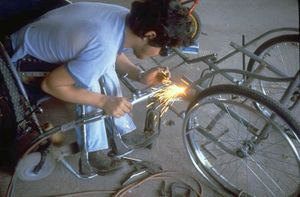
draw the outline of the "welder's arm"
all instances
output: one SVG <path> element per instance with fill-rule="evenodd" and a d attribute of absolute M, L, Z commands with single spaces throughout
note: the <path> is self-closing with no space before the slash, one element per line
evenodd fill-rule
<path fill-rule="evenodd" d="M 141 82 L 142 83 L 146 85 L 153 86 L 163 82 L 163 80 L 171 78 L 169 70 L 167 67 L 160 66 L 154 67 L 150 69 L 143 73 L 138 67 L 129 60 L 125 54 L 122 53 L 117 56 L 116 64 L 117 62 L 117 71 L 122 75 L 127 75 L 130 79 Z"/>
<path fill-rule="evenodd" d="M 75 82 L 68 72 L 64 66 L 61 66 L 51 72 L 42 82 L 41 86 L 42 90 L 51 95 L 61 100 L 72 103 L 88 105 L 103 109 L 107 115 L 111 115 L 119 117 L 131 111 L 132 107 L 131 103 L 127 99 L 122 97 L 108 96 L 98 93 L 92 92 L 82 88 L 75 87 Z"/>
<path fill-rule="evenodd" d="M 141 80 L 140 75 L 142 72 L 143 71 L 139 68 L 129 60 L 127 56 L 123 53 L 122 53 L 118 55 L 116 61 L 117 64 L 116 67 L 118 73 L 123 76 L 125 75 L 129 78 L 136 81 L 140 81 Z"/>

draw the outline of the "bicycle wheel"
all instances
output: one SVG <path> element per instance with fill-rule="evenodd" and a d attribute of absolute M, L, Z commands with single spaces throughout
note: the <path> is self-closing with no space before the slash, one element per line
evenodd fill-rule
<path fill-rule="evenodd" d="M 1 159 L 1 165 L 6 166 L 15 165 L 17 160 L 16 155 L 15 147 L 17 138 L 18 126 L 18 122 L 24 119 L 24 111 L 21 105 L 21 97 L 18 91 L 17 87 L 10 71 L 6 66 L 5 62 L 0 58 L 0 154 L 6 159 Z"/>
<path fill-rule="evenodd" d="M 300 192 L 300 142 L 299 140 L 300 128 L 299 124 L 283 106 L 261 93 L 246 87 L 231 85 L 220 85 L 210 87 L 199 94 L 193 102 L 189 105 L 186 116 L 184 120 L 183 135 L 185 146 L 192 161 L 197 170 L 214 186 L 216 190 L 220 190 L 236 196 L 298 196 Z M 265 107 L 266 111 L 258 111 L 254 105 L 255 102 Z M 287 132 L 294 135 L 291 139 L 287 134 Z"/>
<path fill-rule="evenodd" d="M 196 12 L 194 10 L 190 15 L 191 21 L 191 25 L 192 23 L 191 27 L 192 27 L 191 31 L 192 35 L 192 42 L 195 42 L 199 37 L 201 30 L 201 23 L 200 18 Z"/>
<path fill-rule="evenodd" d="M 299 70 L 299 35 L 289 34 L 291 35 L 282 35 L 271 39 L 265 42 L 256 49 L 254 53 L 255 54 L 263 59 L 275 68 L 275 70 L 272 70 L 266 67 L 257 73 L 270 77 L 284 77 L 282 76 L 290 77 L 294 77 Z M 262 92 L 267 95 L 270 96 L 276 100 L 280 100 L 289 86 L 290 82 L 274 82 L 258 80 L 254 80 L 251 86 L 252 88 Z M 252 72 L 259 67 L 259 63 L 251 59 L 250 60 L 247 66 L 247 71 Z M 293 106 L 295 100 L 292 100 L 292 96 L 285 105 L 288 107 Z M 298 77 L 294 80 L 299 80 Z"/>

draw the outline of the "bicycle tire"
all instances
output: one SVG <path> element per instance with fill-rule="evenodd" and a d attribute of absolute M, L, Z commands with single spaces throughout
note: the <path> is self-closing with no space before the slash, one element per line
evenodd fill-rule
<path fill-rule="evenodd" d="M 18 89 L 10 71 L 7 67 L 4 61 L 0 57 L 0 115 L 1 113 L 0 122 L 0 142 L 1 154 L 5 159 L 1 161 L 3 166 L 10 165 L 15 166 L 17 161 L 15 148 L 17 135 L 18 131 L 18 122 L 24 119 L 25 113 L 21 105 L 21 97 L 19 93 Z"/>
<path fill-rule="evenodd" d="M 260 57 L 275 67 L 283 73 L 288 77 L 294 77 L 299 70 L 299 35 L 293 34 L 288 34 L 286 35 L 281 35 L 270 39 L 265 42 L 258 47 L 254 52 L 254 54 Z M 280 82 L 272 81 L 274 82 L 269 82 L 258 80 L 254 80 L 251 85 L 253 89 L 260 91 L 269 96 L 277 100 L 280 100 L 284 94 L 290 82 Z M 256 69 L 259 64 L 253 59 L 250 59 L 247 66 L 247 71 L 252 72 Z M 280 75 L 276 74 L 268 69 L 262 69 L 260 74 L 272 77 L 280 77 Z M 285 104 L 288 108 L 293 105 L 293 101 Z"/>
<path fill-rule="evenodd" d="M 183 136 L 184 142 L 187 152 L 198 172 L 208 180 L 215 189 L 224 191 L 228 194 L 238 196 L 272 196 L 274 191 L 279 197 L 281 195 L 296 196 L 300 194 L 300 143 L 299 139 L 300 133 L 300 125 L 287 109 L 282 106 L 281 104 L 259 92 L 244 86 L 230 85 L 217 85 L 200 92 L 188 106 L 183 128 Z M 259 103 L 267 107 L 272 110 L 275 119 L 270 123 L 270 116 L 264 114 L 260 111 L 255 110 L 254 102 Z M 291 176 L 289 170 L 293 170 L 294 176 L 290 188 L 286 189 L 285 180 L 287 176 Z M 286 160 L 282 156 L 288 153 L 290 161 L 294 164 L 292 168 L 288 168 L 284 165 L 280 166 Z M 254 134 L 255 128 L 265 128 L 263 126 L 268 124 L 270 127 L 267 133 Z M 225 111 L 220 110 L 215 112 L 213 106 L 219 109 L 218 102 L 227 106 Z M 289 138 L 284 129 L 291 129 L 295 138 Z M 265 177 L 254 170 L 259 170 L 259 165 L 266 173 Z M 273 139 L 277 142 L 278 138 L 284 138 L 276 144 L 270 145 Z M 260 153 L 266 151 L 275 151 L 264 155 Z M 271 169 L 275 166 L 283 171 Z M 234 114 L 243 114 L 235 118 Z M 226 162 L 219 161 L 218 158 L 226 160 Z M 252 124 L 246 124 L 252 121 L 257 121 Z M 214 112 L 216 114 L 213 119 L 211 117 Z M 280 146 L 284 143 L 284 150 Z M 245 118 L 249 112 L 249 117 Z M 226 115 L 230 116 L 226 120 Z M 240 126 L 236 126 L 238 121 Z M 273 175 L 268 177 L 269 173 Z M 258 144 L 250 144 L 256 142 Z M 278 148 L 280 150 L 277 155 Z M 275 177 L 277 182 L 275 185 Z M 247 165 L 250 166 L 248 170 Z"/>
<path fill-rule="evenodd" d="M 193 42 L 197 41 L 200 35 L 201 31 L 201 21 L 199 15 L 194 11 L 193 11 L 190 16 L 191 20 L 192 28 L 191 33 L 192 31 L 192 42 Z"/>
<path fill-rule="evenodd" d="M 279 43 L 292 42 L 298 42 L 299 44 L 299 35 L 295 34 L 286 34 L 288 35 L 283 35 L 272 38 L 271 39 L 266 41 L 257 48 L 254 52 L 255 55 L 260 56 L 263 52 L 264 51 L 268 48 L 274 45 Z M 247 66 L 247 71 L 251 72 L 253 69 L 254 63 L 255 65 L 255 61 L 254 59 L 250 59 Z"/>

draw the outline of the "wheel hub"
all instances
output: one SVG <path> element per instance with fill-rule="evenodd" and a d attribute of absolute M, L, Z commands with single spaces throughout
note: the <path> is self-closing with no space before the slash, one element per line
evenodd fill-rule
<path fill-rule="evenodd" d="M 252 141 L 248 140 L 245 140 L 242 144 L 242 145 L 236 152 L 237 155 L 241 158 L 246 158 L 248 156 L 253 155 L 251 154 L 255 153 L 255 147 Z"/>

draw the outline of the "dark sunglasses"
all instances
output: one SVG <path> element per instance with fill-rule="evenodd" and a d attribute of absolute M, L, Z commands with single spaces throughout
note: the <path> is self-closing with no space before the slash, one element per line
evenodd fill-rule
<path fill-rule="evenodd" d="M 162 46 L 160 51 L 159 54 L 159 55 L 165 57 L 163 56 L 167 56 L 170 55 L 171 51 L 171 48 L 167 46 Z"/>

